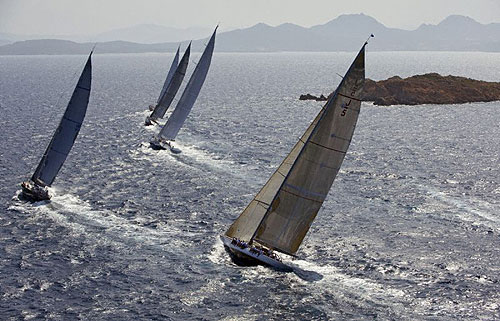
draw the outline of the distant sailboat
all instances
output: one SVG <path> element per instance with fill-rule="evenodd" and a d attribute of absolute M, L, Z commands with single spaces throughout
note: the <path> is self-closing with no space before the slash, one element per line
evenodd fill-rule
<path fill-rule="evenodd" d="M 152 123 L 157 121 L 159 118 L 163 118 L 166 112 L 170 106 L 183 81 L 189 60 L 191 43 L 190 42 L 180 62 L 179 61 L 179 47 L 177 51 L 166 78 L 156 105 L 149 105 L 152 111 L 151 115 L 146 117 L 145 125 L 152 125 Z"/>
<path fill-rule="evenodd" d="M 51 185 L 67 157 L 79 132 L 87 110 L 91 87 L 91 75 L 92 71 L 91 60 L 92 52 L 91 52 L 70 100 L 67 106 L 64 114 L 39 164 L 30 180 L 26 181 L 21 184 L 22 188 L 21 197 L 33 201 L 49 200 L 50 196 L 47 187 Z"/>
<path fill-rule="evenodd" d="M 216 28 L 213 33 L 186 87 L 173 112 L 160 132 L 151 140 L 150 144 L 153 149 L 165 149 L 169 148 L 173 153 L 180 153 L 180 150 L 174 147 L 172 143 L 175 139 L 178 133 L 188 116 L 197 98 L 208 73 L 214 49 L 215 43 Z"/>
<path fill-rule="evenodd" d="M 294 256 L 303 240 L 324 201 L 339 170 L 351 141 L 360 110 L 362 90 L 365 78 L 365 43 L 334 93 L 275 172 L 251 202 L 221 238 L 226 249 L 236 263 L 247 265 L 263 264 L 285 271 L 291 271 L 290 267 L 284 264 L 273 251 L 279 252 Z"/>

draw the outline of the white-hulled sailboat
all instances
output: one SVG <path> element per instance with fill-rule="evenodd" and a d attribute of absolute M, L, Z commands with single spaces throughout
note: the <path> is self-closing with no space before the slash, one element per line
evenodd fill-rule
<path fill-rule="evenodd" d="M 334 93 L 275 172 L 255 197 L 220 239 L 235 263 L 245 265 L 263 264 L 285 271 L 292 271 L 291 267 L 283 263 L 274 251 L 294 256 L 303 240 L 324 201 L 339 170 L 352 138 L 360 110 L 362 90 L 365 78 L 365 43 Z"/>
<path fill-rule="evenodd" d="M 146 117 L 145 124 L 146 126 L 151 125 L 160 118 L 163 118 L 166 112 L 170 106 L 183 81 L 187 68 L 189 60 L 191 43 L 190 42 L 180 62 L 179 61 L 179 47 L 177 51 L 166 78 L 156 105 L 151 105 L 149 106 L 152 111 L 151 115 Z"/>
<path fill-rule="evenodd" d="M 91 78 L 92 70 L 91 61 L 92 51 L 89 56 L 63 116 L 40 162 L 30 180 L 26 181 L 21 184 L 22 190 L 20 197 L 32 201 L 50 200 L 50 195 L 47 187 L 51 185 L 67 157 L 79 132 L 85 116 L 89 100 L 91 88 Z"/>
<path fill-rule="evenodd" d="M 176 107 L 157 136 L 156 134 L 150 142 L 150 146 L 154 149 L 170 149 L 171 152 L 176 153 L 180 153 L 181 151 L 173 146 L 173 142 L 182 126 L 187 118 L 197 98 L 208 73 L 215 45 L 215 38 L 217 27 L 216 27 L 189 81 L 186 86 L 182 95 L 178 102 Z"/>

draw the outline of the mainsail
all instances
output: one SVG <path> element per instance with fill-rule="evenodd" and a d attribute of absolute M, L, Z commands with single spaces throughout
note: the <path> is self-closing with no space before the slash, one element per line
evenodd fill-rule
<path fill-rule="evenodd" d="M 217 27 L 211 37 L 194 71 L 174 111 L 163 128 L 161 130 L 158 137 L 168 140 L 174 140 L 189 114 L 198 96 L 202 86 L 205 80 L 210 66 L 215 44 L 215 38 Z"/>
<path fill-rule="evenodd" d="M 41 160 L 32 177 L 32 181 L 41 186 L 50 186 L 53 182 L 71 149 L 78 134 L 85 116 L 89 99 L 91 87 L 91 54 L 90 54 L 64 114 Z"/>
<path fill-rule="evenodd" d="M 277 170 L 243 212 L 227 231 L 225 235 L 250 242 L 254 240 L 273 249 L 292 255 L 297 251 L 327 195 L 339 170 L 350 143 L 360 110 L 361 102 L 361 94 L 365 77 L 365 44 L 361 49 L 339 86 Z"/>
<path fill-rule="evenodd" d="M 174 68 L 174 72 L 170 82 L 168 84 L 163 95 L 161 97 L 151 116 L 154 119 L 163 118 L 167 110 L 170 106 L 174 98 L 180 87 L 185 76 L 188 64 L 190 55 L 190 50 L 191 44 L 189 44 L 179 64 Z M 178 59 L 178 51 L 176 56 Z"/>
<path fill-rule="evenodd" d="M 179 62 L 179 56 L 180 46 L 179 46 L 173 60 L 171 65 L 159 96 L 157 100 L 157 104 L 159 104 L 167 88 L 171 81 Z"/>

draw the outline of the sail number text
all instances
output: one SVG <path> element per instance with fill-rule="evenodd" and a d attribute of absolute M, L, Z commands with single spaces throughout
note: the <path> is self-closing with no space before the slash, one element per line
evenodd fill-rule
<path fill-rule="evenodd" d="M 352 99 L 348 99 L 350 100 L 346 103 L 343 103 L 341 106 L 342 110 L 340 116 L 342 116 L 342 117 L 346 115 L 348 108 L 352 101 Z M 351 91 L 350 95 L 352 98 L 355 94 L 358 88 L 358 82 L 356 82 L 353 87 Z"/>

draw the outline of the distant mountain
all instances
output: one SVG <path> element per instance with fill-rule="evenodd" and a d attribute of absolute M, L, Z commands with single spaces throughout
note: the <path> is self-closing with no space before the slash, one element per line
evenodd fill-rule
<path fill-rule="evenodd" d="M 0 43 L 12 43 L 17 41 L 51 39 L 67 40 L 77 42 L 96 42 L 119 41 L 124 41 L 145 44 L 149 44 L 169 42 L 175 42 L 194 39 L 199 39 L 206 36 L 211 33 L 212 29 L 210 28 L 195 27 L 182 29 L 162 26 L 153 24 L 139 24 L 131 27 L 116 29 L 93 35 L 42 35 L 38 34 L 20 35 L 9 33 L 0 33 Z"/>
<path fill-rule="evenodd" d="M 201 38 L 206 36 L 211 33 L 211 29 L 198 27 L 183 29 L 174 28 L 151 24 L 143 24 L 131 27 L 113 30 L 99 34 L 90 38 L 89 41 L 103 42 L 108 41 L 114 41 L 118 40 L 145 44 L 149 44 L 169 42 L 175 42 Z"/>
<path fill-rule="evenodd" d="M 437 25 L 422 25 L 418 29 L 411 31 L 386 27 L 373 18 L 363 14 L 351 14 L 349 15 L 342 15 L 324 24 L 306 28 L 291 24 L 284 24 L 274 27 L 263 24 L 258 24 L 249 28 L 222 33 L 218 38 L 217 50 L 222 51 L 351 51 L 359 49 L 364 40 L 372 33 L 376 36 L 370 45 L 370 51 L 403 51 L 407 50 L 416 51 L 420 50 L 425 51 L 500 51 L 500 23 L 483 25 L 468 17 L 460 16 L 450 16 Z"/>
<path fill-rule="evenodd" d="M 275 27 L 260 23 L 248 28 L 222 32 L 217 36 L 216 51 L 237 52 L 314 51 L 357 51 L 372 32 L 376 37 L 370 44 L 370 51 L 487 51 L 500 52 L 500 23 L 480 24 L 471 18 L 463 16 L 449 16 L 437 25 L 424 24 L 415 30 L 411 31 L 386 27 L 375 19 L 363 14 L 352 14 L 340 16 L 324 24 L 306 28 L 290 23 L 286 23 Z M 176 48 L 181 38 L 181 30 L 151 25 L 142 25 L 131 28 L 115 30 L 99 35 L 102 42 L 116 37 L 136 41 L 141 43 L 118 41 L 98 43 L 96 53 L 171 52 Z M 57 42 L 50 40 L 37 40 L 0 46 L 0 54 L 59 54 L 86 53 L 91 46 L 91 43 Z M 157 38 L 164 33 L 165 38 L 173 37 L 176 31 L 180 38 L 160 43 L 144 44 Z M 199 30 L 201 37 L 209 37 L 211 30 L 193 29 L 185 33 L 193 32 L 185 40 L 193 39 Z M 193 50 L 202 50 L 206 38 L 193 42 Z"/>
<path fill-rule="evenodd" d="M 88 54 L 95 44 L 94 42 L 78 43 L 66 40 L 50 39 L 41 39 L 37 40 L 28 40 L 0 46 L 0 55 L 42 55 L 65 54 Z M 95 49 L 95 53 L 134 53 L 157 52 L 173 52 L 180 43 L 147 44 L 143 44 L 121 41 L 112 41 L 110 42 L 98 43 Z M 185 42 L 183 48 L 187 46 Z"/>

